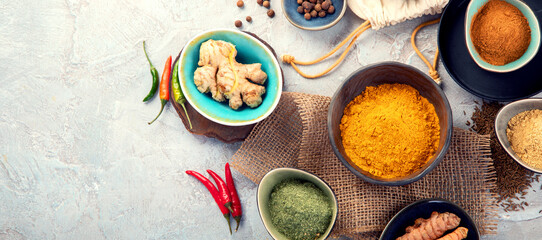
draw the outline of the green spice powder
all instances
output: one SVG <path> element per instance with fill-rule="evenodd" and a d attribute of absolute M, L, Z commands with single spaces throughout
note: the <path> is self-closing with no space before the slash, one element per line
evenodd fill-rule
<path fill-rule="evenodd" d="M 275 186 L 271 194 L 269 205 L 272 223 L 276 226 L 279 231 L 290 239 L 295 240 L 314 240 L 323 234 L 329 225 L 332 217 L 332 212 L 330 200 L 321 190 L 312 183 L 293 179 L 288 179 Z"/>

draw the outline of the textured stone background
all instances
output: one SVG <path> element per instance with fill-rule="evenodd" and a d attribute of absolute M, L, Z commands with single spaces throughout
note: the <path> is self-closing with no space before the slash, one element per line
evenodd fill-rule
<path fill-rule="evenodd" d="M 313 59 L 328 51 L 362 22 L 350 12 L 333 28 L 317 32 L 299 30 L 288 23 L 282 14 L 278 0 L 271 2 L 276 15 L 273 19 L 267 17 L 265 8 L 260 7 L 252 0 L 246 0 L 244 9 L 237 9 L 234 0 L 191 1 L 139 0 L 99 0 L 89 1 L 59 0 L 37 1 L 0 1 L 0 149 L 0 239 L 229 239 L 224 220 L 203 186 L 183 172 L 189 169 L 203 171 L 207 169 L 222 170 L 224 164 L 238 148 L 240 144 L 224 144 L 216 140 L 189 134 L 184 128 L 173 108 L 169 105 L 158 121 L 151 126 L 146 125 L 160 109 L 158 98 L 147 104 L 140 102 L 150 87 L 151 78 L 141 45 L 147 39 L 149 55 L 160 72 L 167 56 L 177 54 L 185 42 L 200 31 L 219 27 L 232 29 L 234 20 L 252 16 L 253 24 L 244 23 L 243 30 L 254 32 L 271 44 L 279 54 L 289 53 L 299 58 Z M 426 17 L 377 31 L 370 30 L 361 37 L 342 65 L 326 77 L 314 80 L 300 78 L 290 67 L 284 65 L 286 90 L 331 96 L 344 78 L 357 68 L 371 63 L 392 60 L 410 64 L 426 71 L 426 67 L 414 53 L 409 42 L 410 34 L 416 25 L 432 17 Z M 511 214 L 500 213 L 499 234 L 484 239 L 540 239 L 542 195 L 538 184 L 528 196 L 530 205 L 526 211 Z M 239 230 L 231 239 L 269 239 L 257 212 L 255 200 L 256 185 L 234 171 L 246 215 Z M 456 85 L 440 65 L 445 91 L 454 109 L 454 125 L 463 127 L 473 110 L 477 99 Z M 432 56 L 436 46 L 437 26 L 430 26 L 419 33 L 418 42 L 425 55 Z M 322 66 L 306 68 L 308 72 L 319 70 Z"/>

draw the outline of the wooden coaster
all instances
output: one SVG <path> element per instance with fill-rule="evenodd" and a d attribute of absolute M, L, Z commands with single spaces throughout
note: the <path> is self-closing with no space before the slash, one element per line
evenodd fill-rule
<path fill-rule="evenodd" d="M 181 105 L 177 103 L 174 99 L 172 90 L 170 92 L 170 101 L 181 119 L 186 129 L 191 133 L 208 137 L 215 138 L 223 142 L 228 143 L 243 141 L 250 133 L 255 125 L 255 124 L 244 126 L 225 126 L 212 121 L 204 117 L 193 108 L 188 101 L 184 103 L 192 124 L 192 129 L 190 129 L 184 110 Z M 266 42 L 253 33 L 244 32 L 254 37 L 268 47 L 268 48 L 278 60 L 277 56 L 273 48 Z M 172 66 L 174 66 L 179 59 L 182 49 L 181 51 L 175 60 Z M 284 75 L 282 69 L 279 67 L 284 81 Z"/>

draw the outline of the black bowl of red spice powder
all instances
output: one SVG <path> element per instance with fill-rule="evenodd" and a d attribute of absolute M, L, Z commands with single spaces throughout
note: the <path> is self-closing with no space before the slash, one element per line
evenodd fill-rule
<path fill-rule="evenodd" d="M 349 76 L 345 80 L 334 95 L 329 106 L 327 123 L 328 134 L 333 151 L 339 159 L 353 174 L 370 183 L 391 186 L 405 185 L 417 181 L 434 169 L 444 157 L 450 145 L 452 134 L 453 122 L 451 107 L 444 93 L 439 86 L 428 75 L 413 67 L 399 62 L 383 62 L 360 68 Z M 363 93 L 367 89 L 374 89 L 386 85 L 396 85 L 418 91 L 417 99 L 425 99 L 425 105 L 432 105 L 435 110 L 431 110 L 438 120 L 422 114 L 422 119 L 416 119 L 423 123 L 425 118 L 432 121 L 437 135 L 428 143 L 433 145 L 433 150 L 427 154 L 427 160 L 416 165 L 405 175 L 384 175 L 367 168 L 367 165 L 376 165 L 387 160 L 379 157 L 373 157 L 373 162 L 362 166 L 358 165 L 360 159 L 351 159 L 345 150 L 345 145 L 352 141 L 344 138 L 341 134 L 341 122 L 348 104 Z M 418 154 L 414 152 L 410 153 L 409 147 L 398 149 L 398 145 L 404 144 L 391 145 L 378 148 L 367 147 L 360 142 L 377 142 L 379 138 L 372 138 L 362 135 L 364 139 L 359 139 L 359 145 L 353 148 L 362 148 L 366 152 L 386 151 L 395 148 L 400 160 L 394 162 L 394 169 L 403 168 L 402 163 L 403 156 L 409 157 Z M 383 131 L 380 135 L 390 134 L 384 137 L 392 136 L 392 132 L 403 139 L 415 138 L 420 136 L 408 135 L 416 132 L 411 129 L 399 128 L 386 132 L 385 128 L 375 127 L 374 132 Z M 400 114 L 398 121 L 411 119 L 408 112 Z M 393 105 L 396 100 L 392 97 L 387 104 Z M 365 115 L 381 114 L 381 112 L 369 112 Z M 383 107 L 379 107 L 380 111 L 387 111 L 384 103 Z M 387 118 L 386 113 L 376 117 Z M 397 105 L 395 109 L 390 106 L 390 111 L 397 111 Z M 416 130 L 419 126 L 413 126 Z M 363 128 L 356 131 L 364 131 Z M 390 155 L 381 154 L 389 157 Z M 405 163 L 409 161 L 405 159 Z"/>

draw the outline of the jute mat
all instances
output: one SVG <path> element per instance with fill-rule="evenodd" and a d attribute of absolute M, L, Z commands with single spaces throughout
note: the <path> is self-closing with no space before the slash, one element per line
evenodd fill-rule
<path fill-rule="evenodd" d="M 391 187 L 370 184 L 353 175 L 335 156 L 329 142 L 327 130 L 327 114 L 330 98 L 323 96 L 284 92 L 279 104 L 273 114 L 263 121 L 258 123 L 232 159 L 232 166 L 255 183 L 258 183 L 267 172 L 277 167 L 295 167 L 314 173 L 326 181 L 335 191 L 339 205 L 339 215 L 332 234 L 333 237 L 345 236 L 356 239 L 376 239 L 387 223 L 400 209 L 417 200 L 436 197 L 445 199 L 457 204 L 467 211 L 477 225 L 481 234 L 495 234 L 496 226 L 496 197 L 490 190 L 496 188 L 494 169 L 490 157 L 489 136 L 455 128 L 453 132 L 452 142 L 447 154 L 440 164 L 430 173 L 418 181 L 405 186 Z"/>

